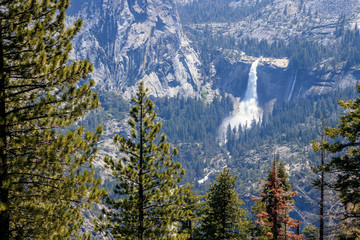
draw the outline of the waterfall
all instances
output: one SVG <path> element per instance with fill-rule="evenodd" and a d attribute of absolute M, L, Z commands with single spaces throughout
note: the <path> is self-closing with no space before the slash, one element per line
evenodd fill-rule
<path fill-rule="evenodd" d="M 297 72 L 296 70 L 295 75 L 292 86 L 290 93 L 288 97 L 288 101 L 290 101 L 293 94 L 294 88 L 296 83 L 297 77 Z"/>
<path fill-rule="evenodd" d="M 249 101 L 249 100 L 253 99 L 256 103 L 257 104 L 257 68 L 259 61 L 260 60 L 257 60 L 253 62 L 250 70 L 248 82 L 247 88 L 243 102 Z"/>
<path fill-rule="evenodd" d="M 235 111 L 223 121 L 220 127 L 220 139 L 225 141 L 226 137 L 226 133 L 229 123 L 232 129 L 237 128 L 240 124 L 242 128 L 247 127 L 245 128 L 250 128 L 253 121 L 257 123 L 261 120 L 262 116 L 262 109 L 258 106 L 257 87 L 257 67 L 260 60 L 255 60 L 257 61 L 253 62 L 250 70 L 247 87 L 244 99 L 240 103 L 238 108 L 233 110 Z"/>

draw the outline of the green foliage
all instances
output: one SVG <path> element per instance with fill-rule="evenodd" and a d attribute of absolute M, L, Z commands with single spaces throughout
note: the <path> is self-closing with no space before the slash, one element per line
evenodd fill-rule
<path fill-rule="evenodd" d="M 109 231 L 115 239 L 183 239 L 188 234 L 177 233 L 177 228 L 175 222 L 179 220 L 183 215 L 181 207 L 182 199 L 180 196 L 181 190 L 177 186 L 184 172 L 181 168 L 181 164 L 173 162 L 172 157 L 177 154 L 177 149 L 170 151 L 170 144 L 166 142 L 166 137 L 163 133 L 159 138 L 158 136 L 161 126 L 161 122 L 155 122 L 156 115 L 152 101 L 146 98 L 146 90 L 141 82 L 136 97 L 132 99 L 134 105 L 130 112 L 131 117 L 128 122 L 131 129 L 129 138 L 121 137 L 115 134 L 114 141 L 118 146 L 120 152 L 125 156 L 117 161 L 115 161 L 109 157 L 105 158 L 106 167 L 112 171 L 113 176 L 120 181 L 115 187 L 114 192 L 121 198 L 115 199 L 106 196 L 105 201 L 108 208 L 103 210 L 107 220 L 99 225 L 100 230 Z"/>
<path fill-rule="evenodd" d="M 191 182 L 196 178 L 203 175 L 203 169 L 207 166 L 203 159 L 209 159 L 213 158 L 223 151 L 217 141 L 218 130 L 224 118 L 227 117 L 232 110 L 232 103 L 230 98 L 224 97 L 220 100 L 216 98 L 212 103 L 207 104 L 200 100 L 188 98 L 188 99 L 177 97 L 175 98 L 159 98 L 153 99 L 156 106 L 156 111 L 164 123 L 162 130 L 168 137 L 170 142 L 176 145 L 179 150 L 179 154 L 174 158 L 179 161 L 186 170 L 185 181 Z"/>
<path fill-rule="evenodd" d="M 98 190 L 100 181 L 93 177 L 94 173 L 90 170 L 96 151 L 95 144 L 101 133 L 101 127 L 95 133 L 85 132 L 83 127 L 60 134 L 59 129 L 69 126 L 90 110 L 96 108 L 99 103 L 97 95 L 91 91 L 94 81 L 85 81 L 80 87 L 79 80 L 86 79 L 93 66 L 86 60 L 69 62 L 69 55 L 72 48 L 71 41 L 80 30 L 83 21 L 77 20 L 70 29 L 65 27 L 65 15 L 70 0 L 25 1 L 21 0 L 5 0 L 1 2 L 0 23 L 0 171 L 0 239 L 67 239 L 76 235 L 83 222 L 81 212 L 81 208 L 89 208 L 91 202 L 97 201 L 104 191 Z"/>
<path fill-rule="evenodd" d="M 319 144 L 314 143 L 318 150 L 324 150 L 333 154 L 332 158 L 329 163 L 319 168 L 321 170 L 332 173 L 337 173 L 337 181 L 333 184 L 327 184 L 335 190 L 338 191 L 340 198 L 346 209 L 345 218 L 342 224 L 346 225 L 346 234 L 355 236 L 360 233 L 360 225 L 358 219 L 360 216 L 360 170 L 359 172 L 360 160 L 359 136 L 360 128 L 360 99 L 359 97 L 354 100 L 338 100 L 339 105 L 346 110 L 345 114 L 340 117 L 338 125 L 333 128 L 327 127 L 325 129 L 325 134 L 330 137 L 334 141 L 323 141 Z M 360 85 L 357 85 L 358 93 L 360 93 Z"/>
<path fill-rule="evenodd" d="M 101 108 L 96 111 L 93 111 L 80 121 L 79 122 L 80 125 L 84 125 L 88 130 L 94 131 L 98 125 L 106 121 L 114 119 L 115 120 L 120 120 L 124 119 L 129 108 L 129 104 L 126 100 L 122 98 L 122 96 L 112 92 L 107 92 L 99 91 L 98 93 L 101 104 Z"/>
<path fill-rule="evenodd" d="M 222 22 L 235 22 L 241 20 L 273 2 L 273 0 L 267 0 L 257 1 L 253 4 L 248 6 L 240 6 L 230 5 L 235 1 L 227 0 L 199 0 L 183 5 L 178 5 L 178 11 L 181 19 L 184 24 L 191 23 L 199 23 Z"/>
<path fill-rule="evenodd" d="M 223 119 L 227 117 L 234 108 L 230 98 L 224 97 L 217 99 L 210 103 L 205 103 L 198 99 L 184 99 L 179 97 L 171 98 L 151 98 L 156 105 L 155 110 L 163 124 L 161 131 L 168 136 L 168 140 L 178 148 L 179 154 L 175 156 L 174 160 L 181 163 L 186 172 L 183 178 L 185 182 L 194 183 L 196 191 L 207 192 L 207 184 L 196 184 L 197 180 L 204 175 L 203 169 L 214 166 L 206 160 L 225 156 L 230 153 L 231 157 L 227 161 L 229 167 L 236 170 L 239 175 L 236 190 L 242 195 L 246 193 L 249 182 L 255 183 L 260 178 L 265 178 L 269 168 L 264 162 L 273 151 L 272 144 L 278 144 L 290 146 L 295 152 L 307 145 L 318 136 L 319 123 L 323 111 L 328 125 L 335 126 L 337 115 L 342 111 L 335 101 L 339 98 L 350 99 L 357 95 L 354 88 L 334 92 L 321 96 L 310 96 L 293 100 L 288 102 L 276 102 L 272 114 L 264 117 L 262 123 L 250 129 L 243 128 L 240 134 L 233 134 L 232 141 L 221 147 L 217 141 L 219 128 Z M 121 115 L 114 104 L 122 103 L 126 104 L 119 96 L 100 94 L 100 100 L 106 98 L 106 102 L 101 104 L 107 115 L 119 115 L 121 120 Z M 242 160 L 251 156 L 250 149 L 259 154 L 261 161 L 255 164 L 250 164 Z M 303 153 L 309 155 L 310 160 L 315 158 L 315 153 Z M 265 148 L 270 149 L 268 154 L 264 152 Z M 216 179 L 210 176 L 210 182 Z M 103 111 L 97 115 L 105 115 Z M 126 108 L 121 104 L 121 109 Z M 289 163 L 297 159 L 291 159 Z M 291 146 L 300 146 L 295 148 Z"/>
<path fill-rule="evenodd" d="M 232 111 L 232 103 L 229 97 L 222 97 L 222 99 L 215 98 L 211 104 L 207 104 L 200 100 L 190 98 L 186 99 L 178 97 L 172 98 L 153 99 L 157 107 L 156 109 L 159 114 L 159 117 L 164 120 L 165 123 L 162 130 L 169 136 L 169 140 L 174 143 L 191 142 L 206 142 L 208 138 L 216 136 L 218 129 L 221 124 L 223 119 Z"/>
<path fill-rule="evenodd" d="M 319 239 L 319 229 L 313 225 L 309 223 L 310 224 L 307 224 L 305 228 L 304 228 L 302 232 L 304 236 L 304 240 L 315 240 Z"/>
<path fill-rule="evenodd" d="M 262 213 L 265 209 L 265 202 L 259 201 L 258 201 L 254 203 L 254 204 L 251 208 L 251 212 L 252 216 L 251 221 L 252 219 L 249 229 L 252 238 L 250 239 L 259 240 L 268 240 L 267 233 L 271 231 L 271 227 L 266 224 L 258 224 L 256 223 L 257 219 L 257 215 Z M 265 219 L 263 219 L 263 221 L 268 221 Z"/>
<path fill-rule="evenodd" d="M 179 223 L 180 223 L 180 227 L 179 232 L 187 234 L 190 237 L 187 239 L 193 239 L 197 232 L 197 228 L 201 217 L 201 210 L 203 206 L 203 203 L 199 201 L 204 197 L 200 195 L 196 195 L 196 193 L 193 189 L 193 185 L 187 183 L 182 187 L 181 191 L 182 203 L 183 216 L 181 216 Z"/>
<path fill-rule="evenodd" d="M 253 127 L 250 129 L 244 129 L 238 134 L 231 138 L 234 142 L 232 143 L 228 143 L 227 146 L 233 146 L 227 149 L 233 157 L 238 158 L 242 156 L 249 149 L 255 149 L 270 142 L 272 143 L 283 144 L 294 143 L 298 145 L 306 145 L 310 143 L 312 139 L 315 139 L 319 133 L 316 126 L 320 121 L 322 111 L 330 127 L 336 124 L 336 112 L 340 113 L 341 110 L 336 103 L 338 98 L 344 98 L 349 99 L 356 95 L 353 88 L 350 88 L 344 91 L 335 92 L 322 96 L 310 96 L 306 98 L 301 98 L 294 101 L 286 102 L 281 102 L 275 103 L 273 111 L 271 115 L 264 118 L 262 123 Z"/>
<path fill-rule="evenodd" d="M 222 52 L 217 49 L 231 49 L 240 52 L 244 52 L 248 55 L 258 57 L 264 56 L 278 58 L 289 58 L 291 66 L 298 69 L 311 69 L 313 68 L 322 61 L 333 56 L 342 56 L 341 51 L 333 51 L 335 48 L 341 50 L 345 48 L 345 42 L 341 46 L 331 47 L 327 48 L 319 43 L 302 38 L 294 38 L 287 41 L 283 40 L 275 40 L 270 43 L 264 39 L 260 40 L 255 38 L 244 37 L 240 38 L 215 33 L 208 27 L 206 26 L 200 30 L 188 28 L 185 29 L 187 34 L 192 41 L 196 43 L 198 50 L 203 61 L 206 66 L 210 66 L 209 64 Z"/>
<path fill-rule="evenodd" d="M 290 183 L 288 180 L 288 177 L 286 173 L 285 167 L 283 163 L 283 161 L 280 161 L 278 165 L 278 176 L 282 183 L 282 186 L 285 191 L 292 190 Z M 289 198 L 288 200 L 294 200 L 290 198 Z"/>
<path fill-rule="evenodd" d="M 249 232 L 248 231 L 248 221 L 245 217 L 246 211 L 239 207 L 245 203 L 238 198 L 238 194 L 235 189 L 235 185 L 236 177 L 233 177 L 228 169 L 224 169 L 216 179 L 218 181 L 209 187 L 209 192 L 206 198 L 205 214 L 200 227 L 201 239 L 213 240 L 238 239 L 248 239 Z"/>
<path fill-rule="evenodd" d="M 345 68 L 357 67 L 360 63 L 360 33 L 357 25 L 356 25 L 354 30 L 344 30 L 344 33 L 338 44 L 337 48 L 337 52 L 334 58 L 333 62 L 336 63 L 346 62 Z"/>
<path fill-rule="evenodd" d="M 258 57 L 263 56 L 277 58 L 289 58 L 291 68 L 308 70 L 319 69 L 332 70 L 336 71 L 340 69 L 347 69 L 357 67 L 360 63 L 360 33 L 357 24 L 354 30 L 341 28 L 341 35 L 332 44 L 326 45 L 300 37 L 296 37 L 289 40 L 282 40 L 276 39 L 270 42 L 265 39 L 260 40 L 255 38 L 226 36 L 214 32 L 207 26 L 200 30 L 199 29 L 185 28 L 186 35 L 196 44 L 203 63 L 209 70 L 211 62 L 219 56 L 223 51 L 218 49 L 226 49 L 235 50 L 239 52 L 244 52 L 248 55 Z"/>

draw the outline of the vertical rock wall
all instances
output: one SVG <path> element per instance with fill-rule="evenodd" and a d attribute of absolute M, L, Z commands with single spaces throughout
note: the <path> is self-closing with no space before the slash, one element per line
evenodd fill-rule
<path fill-rule="evenodd" d="M 169 0 L 73 0 L 69 13 L 70 22 L 78 18 L 84 19 L 84 27 L 73 43 L 74 47 L 73 59 L 79 59 L 88 58 L 94 64 L 95 70 L 92 76 L 95 80 L 98 88 L 123 93 L 125 97 L 130 97 L 136 90 L 135 83 L 141 80 L 150 88 L 152 94 L 159 97 L 164 96 L 174 96 L 178 94 L 188 97 L 198 96 L 203 79 L 201 72 L 201 65 L 198 55 L 191 46 L 182 29 L 174 0 Z"/>

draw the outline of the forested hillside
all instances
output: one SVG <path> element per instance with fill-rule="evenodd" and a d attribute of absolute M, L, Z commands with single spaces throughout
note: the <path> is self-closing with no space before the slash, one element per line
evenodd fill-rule
<path fill-rule="evenodd" d="M 336 15 L 330 7 L 339 7 L 339 3 L 329 6 L 325 2 L 307 1 L 208 1 L 198 0 L 196 1 L 179 1 L 177 8 L 184 31 L 200 58 L 202 66 L 199 70 L 205 81 L 200 89 L 200 95 L 193 98 L 185 98 L 180 95 L 170 98 L 151 98 L 155 105 L 158 120 L 162 122 L 161 132 L 165 134 L 172 146 L 177 148 L 179 153 L 172 159 L 181 163 L 186 172 L 182 180 L 195 185 L 187 191 L 188 195 L 195 190 L 202 194 L 216 189 L 219 173 L 223 174 L 223 168 L 229 168 L 230 174 L 237 175 L 234 187 L 248 210 L 255 204 L 250 199 L 251 195 L 267 194 L 258 179 L 266 179 L 270 182 L 272 174 L 277 182 L 275 159 L 282 161 L 282 172 L 287 174 L 289 183 L 298 194 L 288 192 L 294 199 L 279 208 L 288 209 L 294 204 L 298 207 L 290 216 L 306 223 L 292 222 L 304 231 L 307 240 L 316 235 L 317 217 L 319 192 L 312 185 L 318 176 L 311 170 L 320 164 L 320 154 L 312 150 L 312 140 L 319 140 L 322 133 L 322 124 L 336 126 L 338 117 L 345 112 L 337 103 L 338 99 L 351 100 L 356 97 L 355 85 L 349 88 L 343 86 L 349 86 L 348 81 L 355 81 L 359 78 L 360 51 L 360 34 L 354 15 L 349 3 L 344 2 L 341 14 Z M 294 96 L 277 96 L 262 105 L 266 112 L 259 124 L 252 123 L 250 127 L 227 128 L 225 143 L 221 141 L 219 130 L 222 121 L 236 109 L 236 101 L 231 94 L 218 89 L 214 82 L 227 83 L 218 69 L 225 53 L 235 51 L 240 56 L 249 56 L 252 61 L 243 64 L 249 64 L 257 58 L 286 59 L 290 64 L 283 69 L 276 69 L 274 73 L 287 71 L 289 77 L 279 84 L 288 84 L 287 89 L 316 89 Z M 98 123 L 109 124 L 104 128 L 123 137 L 131 135 L 122 120 L 130 117 L 125 113 L 129 103 L 119 95 L 101 91 L 100 98 L 102 104 L 101 109 L 79 122 L 93 130 Z M 235 75 L 247 68 L 236 68 L 236 59 L 227 66 L 226 71 L 232 72 L 235 81 L 243 81 L 243 76 L 237 80 Z M 212 226 L 211 217 L 206 216 L 201 224 L 209 220 L 209 225 L 201 226 L 195 236 L 200 233 L 214 237 L 216 233 L 205 232 Z M 106 136 L 98 147 L 108 150 L 112 149 Z M 256 225 L 253 232 L 265 234 L 268 228 Z M 194 226 L 185 224 L 182 234 L 192 232 Z M 105 182 L 108 189 L 115 187 L 112 181 L 106 178 Z M 253 212 L 262 213 L 261 204 L 254 206 Z M 328 220 L 327 226 L 336 226 L 336 220 L 332 221 Z M 197 197 L 186 195 L 190 202 Z M 265 64 L 262 68 L 277 68 Z M 334 204 L 333 208 L 338 212 L 339 205 Z M 211 204 L 211 195 L 209 195 L 207 204 Z M 259 84 L 258 89 L 265 87 Z M 323 91 L 324 87 L 331 90 Z M 276 232 L 280 236 L 284 233 Z M 334 192 L 328 192 L 335 196 Z"/>
<path fill-rule="evenodd" d="M 163 239 L 194 240 L 257 239 L 358 240 L 360 235 L 360 83 L 360 29 L 359 0 L 327 0 L 177 0 L 152 0 L 140 1 L 112 0 L 72 0 L 13 0 L 0 2 L 0 239 L 125 239 L 146 240 Z"/>
<path fill-rule="evenodd" d="M 265 117 L 259 126 L 254 124 L 252 128 L 244 128 L 239 132 L 227 131 L 227 142 L 223 146 L 219 146 L 219 128 L 223 118 L 228 116 L 233 109 L 232 103 L 229 98 L 216 99 L 211 103 L 206 103 L 202 100 L 178 98 L 153 98 L 159 119 L 163 124 L 163 132 L 167 135 L 170 142 L 179 149 L 179 154 L 176 158 L 182 163 L 186 170 L 185 179 L 193 183 L 195 179 L 200 180 L 199 176 L 205 175 L 204 169 L 209 165 L 205 162 L 218 157 L 225 158 L 232 157 L 227 164 L 233 167 L 233 171 L 240 173 L 239 180 L 245 182 L 249 180 L 254 181 L 262 175 L 261 171 L 253 174 L 248 173 L 252 170 L 247 167 L 252 161 L 248 162 L 244 160 L 255 153 L 259 153 L 267 148 L 261 155 L 256 154 L 256 158 L 264 159 L 253 166 L 257 169 L 261 167 L 269 168 L 268 161 L 279 146 L 291 146 L 292 151 L 304 154 L 303 159 L 310 157 L 310 161 L 316 162 L 314 153 L 308 148 L 312 140 L 320 137 L 321 115 L 325 117 L 326 125 L 333 126 L 342 110 L 337 103 L 337 99 L 354 99 L 357 91 L 353 88 L 342 91 L 332 93 L 321 96 L 313 96 L 288 102 L 275 102 L 272 114 Z M 102 102 L 102 110 L 88 117 L 79 123 L 91 129 L 110 118 L 121 120 L 126 116 L 128 105 L 120 96 L 107 94 L 106 96 L 100 95 Z M 249 193 L 245 190 L 248 186 L 239 186 L 244 195 Z M 279 157 L 288 159 L 288 155 Z M 293 158 L 288 161 L 299 161 Z"/>
<path fill-rule="evenodd" d="M 189 4 L 178 5 L 178 9 L 179 13 L 181 19 L 184 24 L 193 23 L 197 24 L 201 23 L 224 22 L 235 22 L 241 20 L 250 15 L 259 14 L 262 8 L 268 5 L 274 1 L 272 0 L 254 1 L 249 4 L 246 4 L 229 0 L 222 0 L 218 1 L 214 0 L 208 1 L 194 1 Z"/>
<path fill-rule="evenodd" d="M 269 41 L 265 39 L 261 39 L 245 37 L 245 38 L 229 35 L 225 35 L 212 31 L 208 26 L 200 30 L 191 28 L 185 28 L 187 34 L 192 41 L 195 42 L 205 64 L 210 65 L 211 61 L 215 59 L 221 53 L 222 49 L 229 49 L 236 50 L 240 52 L 244 52 L 248 55 L 258 57 L 289 58 L 291 63 L 291 67 L 299 69 L 314 70 L 332 70 L 336 71 L 340 69 L 345 70 L 351 68 L 356 68 L 360 63 L 359 51 L 360 47 L 360 38 L 359 29 L 356 24 L 355 29 L 346 29 L 345 31 L 343 26 L 335 30 L 336 40 L 330 44 L 324 44 L 301 37 L 297 37 L 287 40 L 279 40 Z"/>
<path fill-rule="evenodd" d="M 312 140 L 319 140 L 321 135 L 322 119 L 325 119 L 325 125 L 335 126 L 340 115 L 344 113 L 342 108 L 337 103 L 337 99 L 352 100 L 358 95 L 354 87 L 343 91 L 319 96 L 314 96 L 287 102 L 275 102 L 272 113 L 264 118 L 260 125 L 255 124 L 250 128 L 243 128 L 238 132 L 227 130 L 227 143 L 220 145 L 218 129 L 221 123 L 220 119 L 225 117 L 233 110 L 231 100 L 224 96 L 221 100 L 216 99 L 211 103 L 206 103 L 202 100 L 175 98 L 152 99 L 156 105 L 155 109 L 158 114 L 158 119 L 163 123 L 162 132 L 166 134 L 171 144 L 178 149 L 179 153 L 173 160 L 180 162 L 186 173 L 183 177 L 183 181 L 195 184 L 195 189 L 200 193 L 205 193 L 208 189 L 208 184 L 214 181 L 219 172 L 225 166 L 229 168 L 232 173 L 237 175 L 235 188 L 248 207 L 252 206 L 249 196 L 258 194 L 260 183 L 257 179 L 265 179 L 271 167 L 271 163 L 274 157 L 282 161 L 289 176 L 289 181 L 295 191 L 299 192 L 301 197 L 295 197 L 295 203 L 298 209 L 292 216 L 306 222 L 317 224 L 312 216 L 317 210 L 315 202 L 319 195 L 311 183 L 316 180 L 316 176 L 310 168 L 319 165 L 319 155 L 313 151 L 311 145 Z M 127 108 L 125 101 L 115 95 L 107 95 L 100 112 L 89 116 L 83 124 L 89 127 L 94 126 L 104 120 L 99 116 L 119 116 L 121 120 L 125 116 L 119 113 L 119 109 Z M 113 188 L 113 184 L 107 180 L 106 184 L 107 188 Z M 126 136 L 126 132 L 119 133 Z M 99 97 L 104 100 L 104 95 Z"/>

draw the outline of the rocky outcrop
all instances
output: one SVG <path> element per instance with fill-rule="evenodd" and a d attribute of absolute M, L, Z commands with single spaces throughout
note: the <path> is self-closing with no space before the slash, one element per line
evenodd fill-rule
<path fill-rule="evenodd" d="M 207 97 L 214 97 L 219 89 L 242 99 L 246 89 L 250 64 L 256 59 L 243 53 L 232 54 L 224 50 L 222 56 L 212 62 L 215 72 L 210 76 L 204 76 L 204 69 L 198 55 L 183 32 L 177 11 L 175 1 L 179 4 L 191 4 L 191 0 L 72 0 L 72 6 L 68 12 L 69 23 L 78 18 L 84 19 L 84 26 L 73 43 L 74 47 L 72 58 L 77 59 L 88 58 L 94 65 L 94 71 L 92 75 L 96 82 L 97 88 L 120 93 L 126 98 L 130 98 L 136 90 L 136 83 L 143 80 L 149 88 L 152 95 L 159 97 L 180 95 L 184 97 L 200 97 L 203 91 L 207 92 Z M 262 11 L 265 17 L 269 14 L 271 21 L 266 20 L 266 30 L 263 22 L 265 18 L 258 18 L 254 19 L 250 16 L 242 21 L 230 24 L 212 23 L 206 26 L 218 33 L 236 36 L 239 30 L 242 37 L 248 36 L 259 38 L 263 35 L 271 39 L 275 36 L 282 39 L 298 35 L 296 28 L 302 33 L 309 34 L 313 37 L 323 35 L 326 31 L 331 32 L 327 38 L 331 36 L 336 24 L 337 18 L 327 18 L 325 13 L 330 13 L 332 8 L 337 8 L 342 4 L 342 0 L 337 0 L 328 6 L 322 1 L 305 1 L 303 9 L 308 9 L 299 11 L 299 3 L 285 0 L 279 0 L 270 6 L 266 6 Z M 356 77 L 352 73 L 315 71 L 297 71 L 290 68 L 288 59 L 278 59 L 262 58 L 258 71 L 259 79 L 259 100 L 262 105 L 273 99 L 282 99 L 287 100 L 300 95 L 324 93 L 332 88 L 347 86 L 354 83 Z M 309 25 L 302 27 L 300 20 L 296 25 L 292 19 L 303 19 Z M 344 11 L 350 12 L 349 3 L 345 3 Z M 253 4 L 253 1 L 242 1 L 241 4 Z M 237 8 L 239 1 L 234 1 L 232 5 Z M 284 35 L 282 29 L 292 32 Z M 201 25 L 196 25 L 199 31 L 201 31 Z M 286 25 L 291 21 L 292 28 Z M 288 13 L 283 12 L 286 5 Z"/>
<path fill-rule="evenodd" d="M 165 96 L 175 96 L 179 94 L 186 97 L 198 96 L 203 79 L 201 72 L 201 64 L 198 56 L 183 33 L 174 0 L 77 0 L 71 2 L 72 6 L 68 12 L 70 21 L 79 18 L 84 19 L 84 26 L 73 43 L 74 49 L 72 58 L 77 59 L 88 58 L 94 65 L 94 71 L 92 75 L 98 88 L 123 93 L 124 96 L 129 98 L 136 90 L 135 84 L 139 81 L 144 81 L 149 88 L 152 95 L 160 97 Z"/>
<path fill-rule="evenodd" d="M 195 24 L 189 24 L 185 27 L 195 30 L 200 30 L 205 29 L 214 33 L 226 36 L 233 36 L 239 38 L 252 38 L 269 40 L 270 42 L 276 39 L 287 40 L 297 37 L 305 38 L 323 43 L 334 41 L 335 37 L 333 33 L 336 29 L 340 16 L 346 16 L 346 27 L 353 28 L 356 23 L 360 24 L 360 15 L 359 13 L 360 5 L 358 0 L 304 0 L 300 1 L 286 0 L 276 0 L 257 9 L 254 14 L 250 14 L 239 21 L 225 22 L 218 22 Z M 240 9 L 255 5 L 258 1 L 238 0 L 230 2 L 229 6 Z"/>
<path fill-rule="evenodd" d="M 257 70 L 258 83 L 257 86 L 258 99 L 260 106 L 265 107 L 270 102 L 274 100 L 283 101 L 289 101 L 294 98 L 310 95 L 318 95 L 327 93 L 335 89 L 341 89 L 354 86 L 360 79 L 360 71 L 352 69 L 346 71 L 304 70 L 300 70 L 293 68 L 287 59 L 259 58 L 259 64 Z M 227 51 L 223 51 L 223 53 L 213 62 L 215 71 L 215 78 L 213 88 L 218 89 L 237 98 L 243 99 L 246 91 L 251 64 L 258 58 L 248 56 Z"/>

